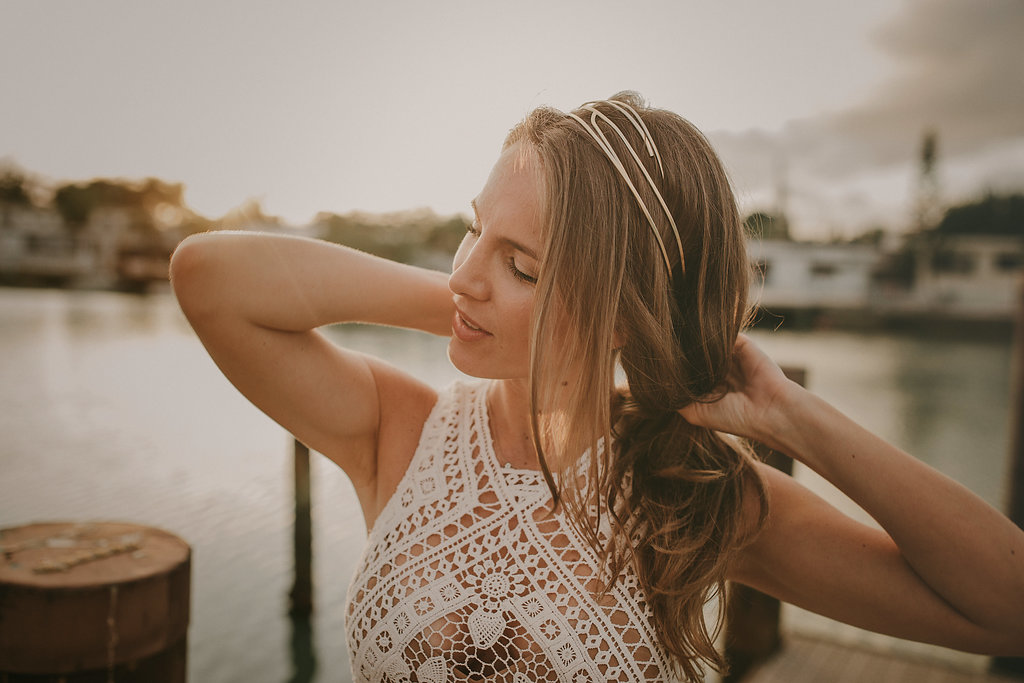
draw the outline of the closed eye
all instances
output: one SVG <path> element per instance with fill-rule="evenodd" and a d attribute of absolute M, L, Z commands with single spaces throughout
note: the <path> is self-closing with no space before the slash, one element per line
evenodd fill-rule
<path fill-rule="evenodd" d="M 529 275 L 518 269 L 513 258 L 509 258 L 507 262 L 508 269 L 515 278 L 529 284 L 536 284 L 537 278 Z"/>
<path fill-rule="evenodd" d="M 536 284 L 537 278 L 533 276 L 529 275 L 518 268 L 513 257 L 509 257 L 506 262 L 506 266 L 511 274 L 519 281 L 529 284 Z M 475 221 L 466 225 L 466 230 L 467 234 L 475 238 L 480 238 L 482 231 Z M 510 244 L 520 248 L 517 243 L 511 242 Z M 474 202 L 474 210 L 476 208 Z"/>

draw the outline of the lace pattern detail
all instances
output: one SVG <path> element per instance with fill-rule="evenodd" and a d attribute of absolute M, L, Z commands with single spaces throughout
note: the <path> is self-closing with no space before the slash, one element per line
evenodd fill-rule
<path fill-rule="evenodd" d="M 599 601 L 598 562 L 589 548 L 561 515 L 550 515 L 551 496 L 540 472 L 500 466 L 492 447 L 485 403 L 487 383 L 459 383 L 442 393 L 425 424 L 416 452 L 396 491 L 378 517 L 349 588 L 347 615 L 348 642 L 354 680 L 393 683 L 437 683 L 468 680 L 506 683 L 671 680 L 673 670 L 658 642 L 635 575 L 630 571 Z"/>

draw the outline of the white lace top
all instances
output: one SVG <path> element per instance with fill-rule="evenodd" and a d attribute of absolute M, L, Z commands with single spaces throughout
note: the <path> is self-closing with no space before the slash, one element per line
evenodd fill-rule
<path fill-rule="evenodd" d="M 540 472 L 500 466 L 493 450 L 486 408 L 486 383 L 456 383 L 443 392 L 424 425 L 418 448 L 398 488 L 377 519 L 349 589 L 347 615 L 348 644 L 355 681 L 426 683 L 470 680 L 508 683 L 671 680 L 673 670 L 656 639 L 650 615 L 631 570 L 599 604 L 594 592 L 598 568 L 592 552 L 561 515 L 548 516 L 552 498 Z"/>

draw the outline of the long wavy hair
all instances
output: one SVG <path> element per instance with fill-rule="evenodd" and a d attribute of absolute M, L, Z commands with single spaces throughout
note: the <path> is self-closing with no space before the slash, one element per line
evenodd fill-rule
<path fill-rule="evenodd" d="M 538 108 L 509 133 L 504 146 L 525 142 L 538 156 L 545 183 L 543 204 L 544 244 L 533 315 L 530 380 L 534 438 L 542 468 L 557 505 L 561 505 L 607 569 L 606 590 L 631 562 L 653 615 L 661 645 L 689 680 L 703 679 L 703 662 L 722 671 L 726 665 L 705 622 L 704 608 L 714 595 L 724 596 L 725 573 L 736 552 L 763 523 L 768 511 L 765 490 L 744 446 L 728 437 L 687 423 L 676 410 L 720 392 L 732 363 L 734 343 L 748 319 L 747 295 L 750 273 L 741 223 L 728 177 L 706 138 L 691 124 L 672 112 L 650 108 L 633 92 L 612 96 L 638 111 L 660 151 L 665 174 L 641 154 L 679 228 L 685 260 L 684 269 L 672 231 L 644 177 L 616 134 L 607 135 L 656 220 L 670 260 L 671 276 L 647 219 L 619 173 L 579 122 L 554 109 Z M 616 107 L 593 105 L 617 124 L 635 150 L 645 149 L 635 128 Z M 625 376 L 625 385 L 616 386 L 617 366 Z M 724 601 L 719 600 L 719 625 Z"/>

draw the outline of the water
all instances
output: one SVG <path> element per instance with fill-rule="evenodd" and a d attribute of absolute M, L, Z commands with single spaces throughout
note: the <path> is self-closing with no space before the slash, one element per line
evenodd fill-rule
<path fill-rule="evenodd" d="M 0 528 L 45 520 L 117 519 L 163 527 L 184 537 L 193 547 L 192 606 L 189 650 L 190 680 L 205 683 L 284 681 L 292 678 L 294 653 L 286 611 L 291 569 L 292 490 L 290 437 L 238 394 L 220 374 L 190 330 L 170 296 L 163 294 L 143 298 L 109 293 L 0 289 Z M 1002 506 L 1006 468 L 1010 350 L 1006 343 L 956 342 L 834 332 L 806 334 L 755 332 L 754 337 L 780 362 L 807 367 L 810 387 L 859 421 L 957 479 L 997 506 Z M 349 680 L 343 621 L 344 593 L 365 535 L 359 504 L 342 472 L 318 455 L 313 462 L 315 616 L 312 623 L 318 682 Z M 444 359 L 445 340 L 397 330 L 362 327 L 333 328 L 329 334 L 350 347 L 378 353 L 436 387 L 459 375 Z M 829 631 L 839 638 L 863 640 L 873 637 L 787 607 L 783 618 L 794 628 Z M 863 515 L 825 483 L 801 470 L 796 476 L 853 515 Z"/>

